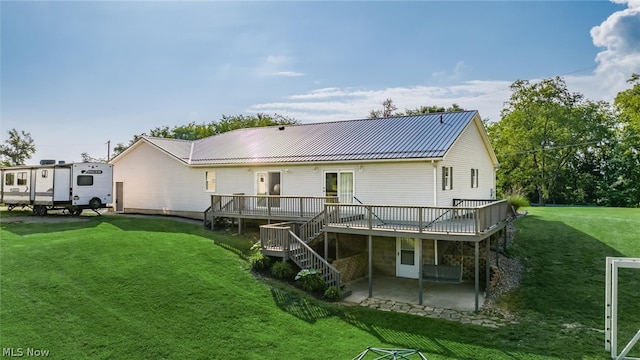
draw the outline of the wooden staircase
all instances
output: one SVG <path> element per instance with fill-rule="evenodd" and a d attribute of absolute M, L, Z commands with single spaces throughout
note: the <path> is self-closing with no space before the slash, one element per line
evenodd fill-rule
<path fill-rule="evenodd" d="M 327 286 L 333 286 L 340 287 L 340 271 L 330 264 L 319 254 L 310 247 L 309 243 L 318 240 L 323 232 L 324 222 L 324 211 L 301 226 L 297 235 L 294 231 L 295 223 L 289 222 L 260 226 L 260 235 L 262 250 L 265 255 L 276 256 L 283 257 L 285 261 L 289 259 L 302 269 L 315 269 L 321 271 L 321 275 Z"/>

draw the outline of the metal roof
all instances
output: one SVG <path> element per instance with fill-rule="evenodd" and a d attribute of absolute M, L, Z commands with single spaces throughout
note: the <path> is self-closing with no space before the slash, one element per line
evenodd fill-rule
<path fill-rule="evenodd" d="M 192 145 L 193 141 L 185 140 L 173 139 L 165 138 L 147 137 L 143 138 L 157 147 L 173 156 L 178 159 L 187 163 L 189 162 Z"/>
<path fill-rule="evenodd" d="M 193 165 L 217 165 L 337 161 L 399 159 L 442 158 L 465 128 L 477 114 L 477 111 L 459 111 L 461 112 L 435 113 L 408 116 L 342 121 L 241 129 L 194 141 L 192 147 L 190 142 L 144 137 L 149 141 L 176 157 Z"/>

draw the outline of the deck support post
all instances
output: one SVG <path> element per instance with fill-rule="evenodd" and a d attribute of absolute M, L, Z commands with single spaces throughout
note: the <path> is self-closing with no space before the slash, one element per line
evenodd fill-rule
<path fill-rule="evenodd" d="M 237 218 L 238 222 L 238 234 L 241 235 L 242 235 L 242 229 L 243 219 L 241 218 Z"/>
<path fill-rule="evenodd" d="M 475 311 L 477 312 L 479 309 L 479 243 L 475 241 L 475 254 L 474 258 L 475 274 Z"/>
<path fill-rule="evenodd" d="M 419 285 L 418 304 L 421 305 L 423 304 L 423 250 L 423 243 L 424 239 L 419 239 L 418 254 L 419 265 L 418 263 L 419 270 L 419 274 L 418 281 Z"/>
<path fill-rule="evenodd" d="M 328 240 L 328 235 L 327 231 L 324 231 L 324 255 L 325 261 L 328 257 L 328 251 L 329 247 Z M 336 258 L 337 260 L 337 255 Z"/>
<path fill-rule="evenodd" d="M 372 262 L 373 264 L 372 251 L 372 235 L 368 235 L 368 296 L 370 299 L 373 295 L 372 293 L 373 279 L 373 275 L 372 271 L 373 269 Z"/>
<path fill-rule="evenodd" d="M 490 268 L 489 264 L 490 252 L 490 242 L 491 236 L 490 236 L 485 239 L 486 243 L 486 251 L 485 266 L 486 270 L 485 285 L 486 286 L 485 293 L 485 297 L 488 297 L 490 292 Z"/>

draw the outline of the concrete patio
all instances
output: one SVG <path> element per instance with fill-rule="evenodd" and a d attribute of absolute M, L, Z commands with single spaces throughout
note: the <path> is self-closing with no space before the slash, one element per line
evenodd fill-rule
<path fill-rule="evenodd" d="M 448 309 L 475 312 L 475 291 L 473 282 L 464 282 L 459 284 L 434 283 L 423 281 L 423 305 L 433 308 Z M 373 298 L 388 300 L 392 300 L 403 303 L 414 304 L 418 304 L 418 280 L 414 279 L 380 276 L 373 275 Z M 360 303 L 368 299 L 368 278 L 366 277 L 346 284 L 346 288 L 353 293 L 344 299 L 345 302 Z M 484 284 L 480 282 L 479 307 L 483 306 L 485 298 L 484 293 Z"/>

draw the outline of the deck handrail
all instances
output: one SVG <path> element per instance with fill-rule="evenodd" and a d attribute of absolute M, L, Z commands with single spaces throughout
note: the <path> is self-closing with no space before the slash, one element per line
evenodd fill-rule
<path fill-rule="evenodd" d="M 480 234 L 505 221 L 508 208 L 507 200 L 501 200 L 474 207 L 448 206 L 411 206 L 389 205 L 351 204 L 325 204 L 326 219 L 326 225 L 331 226 L 385 230 L 447 233 Z M 376 220 L 369 214 L 377 214 Z"/>
<path fill-rule="evenodd" d="M 289 229 L 289 233 L 291 241 L 291 246 L 289 250 L 290 254 L 290 259 L 295 262 L 302 269 L 312 269 L 321 270 L 321 273 L 327 286 L 335 286 L 340 289 L 340 271 L 332 265 L 316 252 L 293 232 Z M 298 259 L 307 259 L 310 263 L 303 264 L 296 261 Z"/>
<path fill-rule="evenodd" d="M 314 196 L 297 196 L 263 195 L 227 194 L 212 194 L 212 204 L 218 202 L 226 205 L 233 204 L 231 208 L 227 206 L 214 207 L 212 211 L 220 216 L 227 216 L 248 215 L 261 216 L 269 218 L 277 218 L 279 217 L 308 219 L 313 217 L 323 210 L 325 203 L 338 203 L 337 197 L 331 196 L 316 197 Z"/>
<path fill-rule="evenodd" d="M 300 227 L 299 233 L 301 238 L 306 242 L 313 240 L 317 235 L 321 233 L 324 227 L 325 223 L 324 208 L 322 211 L 302 225 Z"/>
<path fill-rule="evenodd" d="M 273 252 L 284 253 L 284 260 L 291 260 L 302 269 L 309 269 L 313 268 L 321 271 L 323 278 L 328 286 L 335 286 L 340 287 L 340 271 L 328 262 L 301 239 L 292 229 L 293 223 L 289 222 L 273 224 L 260 226 L 261 242 L 262 251 L 266 254 Z"/>

